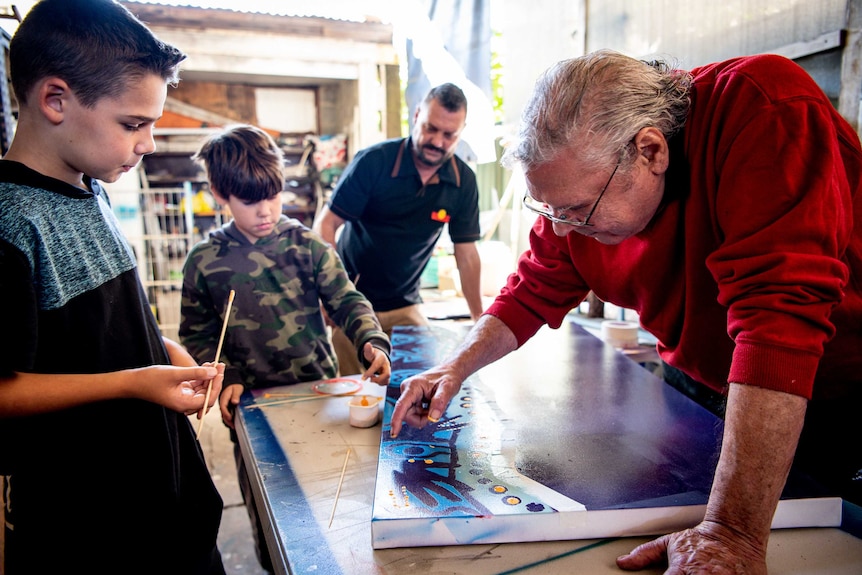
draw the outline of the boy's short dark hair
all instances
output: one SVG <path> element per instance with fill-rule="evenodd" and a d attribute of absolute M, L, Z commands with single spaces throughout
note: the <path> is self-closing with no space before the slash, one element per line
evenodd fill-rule
<path fill-rule="evenodd" d="M 129 81 L 149 73 L 156 74 L 173 84 L 178 80 L 178 65 L 186 57 L 180 50 L 157 39 L 148 28 L 127 9 L 113 0 L 40 0 L 28 12 L 9 43 L 10 73 L 16 97 L 21 104 L 25 103 L 32 88 L 42 79 L 51 76 L 59 77 L 67 83 L 83 106 L 92 107 L 103 97 L 117 97 L 126 89 Z"/>
<path fill-rule="evenodd" d="M 256 202 L 273 198 L 283 190 L 284 182 L 283 153 L 271 136 L 260 128 L 244 124 L 226 127 L 224 131 L 209 138 L 191 158 L 203 164 L 211 187 L 224 199 L 234 196 L 245 202 Z"/>

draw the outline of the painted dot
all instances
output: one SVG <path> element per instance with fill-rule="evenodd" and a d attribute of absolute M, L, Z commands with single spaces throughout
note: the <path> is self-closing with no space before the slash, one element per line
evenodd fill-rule
<path fill-rule="evenodd" d="M 508 489 L 504 486 L 500 485 L 496 485 L 491 488 L 495 493 L 504 493 L 508 491 Z"/>
<path fill-rule="evenodd" d="M 503 502 L 507 504 L 508 505 L 517 505 L 521 503 L 521 499 L 515 496 L 508 496 L 504 498 L 503 497 Z"/>
<path fill-rule="evenodd" d="M 425 459 L 424 462 L 429 465 L 433 463 L 433 460 L 431 459 Z"/>

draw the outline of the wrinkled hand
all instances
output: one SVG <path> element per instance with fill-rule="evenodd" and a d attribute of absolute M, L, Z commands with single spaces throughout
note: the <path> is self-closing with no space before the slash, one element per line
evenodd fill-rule
<path fill-rule="evenodd" d="M 705 521 L 693 528 L 663 536 L 657 539 L 639 546 L 628 554 L 617 558 L 617 566 L 622 569 L 633 571 L 663 563 L 669 566 L 664 575 L 692 575 L 696 574 L 725 575 L 767 575 L 765 546 L 761 547 L 744 534 L 714 522 Z"/>
<path fill-rule="evenodd" d="M 138 398 L 153 402 L 175 411 L 189 415 L 201 412 L 204 406 L 207 388 L 211 379 L 213 384 L 210 396 L 210 407 L 215 403 L 222 386 L 224 369 L 224 363 L 215 364 L 208 362 L 201 366 L 185 367 L 162 365 L 151 366 L 134 370 L 133 395 Z"/>
<path fill-rule="evenodd" d="M 464 378 L 445 366 L 437 366 L 426 371 L 411 377 L 403 381 L 400 386 L 401 392 L 393 411 L 391 422 L 391 437 L 397 437 L 404 422 L 415 428 L 422 428 L 429 421 L 436 422 L 441 418 L 452 397 L 460 390 Z"/>
<path fill-rule="evenodd" d="M 244 389 L 243 384 L 232 384 L 225 387 L 219 398 L 219 404 L 223 422 L 232 429 L 235 429 L 234 420 L 234 415 Z"/>
<path fill-rule="evenodd" d="M 362 375 L 362 380 L 369 380 L 382 386 L 388 385 L 391 373 L 391 366 L 390 361 L 386 353 L 379 349 L 374 347 L 370 342 L 366 342 L 363 348 L 363 355 L 370 365 Z"/>

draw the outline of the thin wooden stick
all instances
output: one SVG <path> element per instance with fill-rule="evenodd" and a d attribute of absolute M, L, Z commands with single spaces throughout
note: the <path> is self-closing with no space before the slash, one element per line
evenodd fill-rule
<path fill-rule="evenodd" d="M 214 359 L 214 363 L 218 363 L 230 315 L 232 305 L 235 295 L 235 290 L 231 290 L 229 296 L 226 308 L 223 324 Z M 205 397 L 205 401 L 203 409 L 203 413 L 200 420 L 197 432 L 196 439 L 199 439 L 205 417 L 208 411 L 208 404 L 212 389 L 212 380 L 210 380 L 207 389 Z"/>
<path fill-rule="evenodd" d="M 253 404 L 246 407 L 246 409 L 252 409 L 280 405 L 288 404 L 320 399 L 324 399 L 330 397 L 337 397 L 332 395 L 314 395 L 316 396 L 302 397 L 298 397 L 296 398 L 279 400 Z"/>
<path fill-rule="evenodd" d="M 351 449 L 348 447 L 343 466 L 334 501 L 332 511 L 330 516 L 328 528 L 330 528 L 333 520 L 338 500 L 342 486 L 347 465 L 350 454 Z"/>
<path fill-rule="evenodd" d="M 264 393 L 263 396 L 264 398 L 277 397 L 318 397 L 322 394 L 314 393 Z"/>
<path fill-rule="evenodd" d="M 295 396 L 284 399 L 253 404 L 246 407 L 246 409 L 251 409 L 295 403 L 312 400 L 323 399 L 335 397 L 342 397 L 356 394 L 356 391 L 352 391 L 348 393 L 336 394 L 308 394 L 310 395 L 299 394 Z M 264 394 L 264 397 L 268 396 L 269 394 Z M 289 396 L 291 394 L 284 394 Z M 270 394 L 273 395 L 279 395 L 277 394 Z"/>

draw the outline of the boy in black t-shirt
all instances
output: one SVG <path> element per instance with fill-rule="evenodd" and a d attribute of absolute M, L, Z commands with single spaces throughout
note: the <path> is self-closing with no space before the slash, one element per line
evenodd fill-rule
<path fill-rule="evenodd" d="M 211 406 L 222 387 L 223 364 L 199 366 L 180 345 L 162 338 L 142 289 L 132 252 L 119 230 L 99 181 L 113 182 L 155 149 L 152 130 L 163 110 L 168 84 L 175 83 L 182 52 L 160 41 L 123 6 L 110 0 L 41 0 L 26 16 L 10 43 L 11 75 L 20 110 L 16 134 L 7 155 L 0 163 L 0 300 L 7 304 L 0 344 L 0 469 L 6 515 L 4 573 L 131 573 L 224 574 L 216 542 L 222 507 L 187 415 L 203 412 L 207 385 L 212 380 Z"/>

